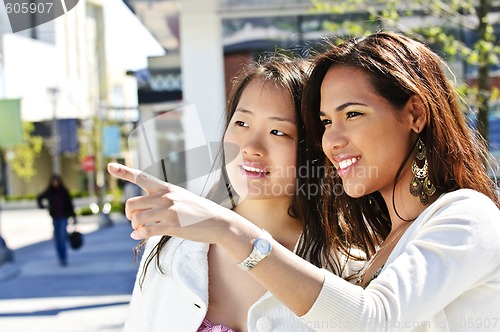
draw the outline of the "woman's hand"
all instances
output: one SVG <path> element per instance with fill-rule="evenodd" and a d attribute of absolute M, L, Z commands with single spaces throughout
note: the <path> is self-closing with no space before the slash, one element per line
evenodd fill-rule
<path fill-rule="evenodd" d="M 221 246 L 233 258 L 235 263 L 243 261 L 252 250 L 252 240 L 262 235 L 262 230 L 252 223 L 234 212 L 215 203 L 174 185 L 164 182 L 140 170 L 129 168 L 119 164 L 113 163 L 108 165 L 108 171 L 114 176 L 138 185 L 146 192 L 146 196 L 133 197 L 126 201 L 126 215 L 130 219 L 135 230 L 131 235 L 135 239 L 141 239 L 156 235 L 169 235 L 200 242 L 214 243 Z M 323 284 L 324 271 L 313 266 L 294 254 L 273 239 L 273 253 L 248 272 L 298 315 L 302 315 L 310 309 L 317 297 Z"/>
<path fill-rule="evenodd" d="M 220 244 L 224 240 L 236 235 L 236 237 L 248 237 L 240 233 L 241 229 L 246 229 L 255 234 L 251 229 L 257 227 L 232 211 L 221 206 L 209 200 L 194 194 L 180 187 L 162 181 L 144 172 L 115 163 L 109 163 L 108 170 L 111 175 L 136 184 L 146 192 L 145 196 L 134 197 L 127 200 L 125 210 L 126 215 L 134 229 L 130 237 L 138 240 L 150 237 L 154 235 L 169 235 L 184 238 L 195 241 Z M 240 227 L 235 227 L 238 223 Z"/>

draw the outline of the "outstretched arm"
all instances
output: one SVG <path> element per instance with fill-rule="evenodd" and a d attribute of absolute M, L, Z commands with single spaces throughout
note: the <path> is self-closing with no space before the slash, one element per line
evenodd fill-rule
<path fill-rule="evenodd" d="M 42 209 L 46 207 L 45 206 L 43 203 L 43 200 L 47 198 L 47 191 L 45 191 L 43 192 L 37 196 L 37 203 L 38 207 Z"/>
<path fill-rule="evenodd" d="M 238 264 L 248 256 L 252 249 L 252 240 L 262 235 L 262 230 L 236 213 L 209 200 L 198 196 L 184 189 L 164 182 L 146 173 L 117 164 L 108 164 L 108 171 L 114 176 L 139 185 L 146 192 L 145 196 L 131 198 L 127 202 L 125 212 L 134 230 L 131 236 L 135 239 L 141 239 L 150 237 L 154 235 L 169 235 L 200 242 L 215 243 L 225 249 Z M 324 271 L 307 262 L 273 240 L 273 252 L 248 272 L 265 287 L 269 290 L 295 313 L 300 316 L 306 313 L 314 303 L 323 285 Z"/>
<path fill-rule="evenodd" d="M 487 197 L 471 190 L 458 190 L 441 198 L 430 207 L 407 231 L 390 256 L 383 271 L 366 289 L 353 285 L 343 279 L 309 264 L 274 241 L 272 253 L 248 272 L 296 314 L 303 317 L 306 323 L 317 330 L 328 331 L 335 327 L 335 331 L 396 331 L 411 330 L 419 326 L 440 326 L 444 323 L 451 330 L 458 329 L 461 322 L 480 317 L 493 317 L 497 315 L 500 272 L 499 244 L 500 230 L 500 212 L 494 203 Z M 237 264 L 247 257 L 251 250 L 251 242 L 263 232 L 255 225 L 233 212 L 183 189 L 163 182 L 144 173 L 118 165 L 112 165 L 108 169 L 114 175 L 136 183 L 147 191 L 147 196 L 133 198 L 127 204 L 126 212 L 136 230 L 131 234 L 136 240 L 155 235 L 166 234 L 196 241 L 215 243 L 227 250 Z M 459 310 L 443 320 L 444 309 L 458 298 L 462 297 L 453 308 Z M 464 302 L 476 303 L 476 296 L 484 298 L 487 305 L 463 307 Z"/>

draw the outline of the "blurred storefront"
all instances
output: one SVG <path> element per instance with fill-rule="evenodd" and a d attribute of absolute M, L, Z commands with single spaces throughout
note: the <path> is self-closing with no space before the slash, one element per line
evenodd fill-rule
<path fill-rule="evenodd" d="M 101 132 L 110 126 L 130 126 L 138 120 L 136 80 L 126 74 L 127 68 L 121 67 L 121 63 L 108 58 L 105 10 L 112 8 L 111 3 L 103 0 L 80 0 L 67 7 L 65 13 L 45 23 L 25 30 L 12 33 L 6 13 L 2 11 L 0 22 L 2 29 L 0 36 L 0 99 L 20 99 L 21 121 L 35 124 L 35 130 L 32 134 L 43 138 L 43 148 L 36 162 L 36 175 L 27 183 L 12 170 L 7 159 L 13 155 L 9 147 L 3 149 L 0 173 L 3 193 L 11 196 L 34 195 L 45 187 L 51 172 L 60 172 L 72 192 L 95 194 L 95 188 L 105 185 L 104 164 L 108 158 L 122 158 L 121 151 L 108 155 L 104 155 L 111 141 Z M 91 170 L 82 167 L 85 157 L 95 158 L 95 167 Z M 59 148 L 54 148 L 54 141 L 58 141 Z"/>
<path fill-rule="evenodd" d="M 220 127 L 226 96 L 229 90 L 231 80 L 242 65 L 254 60 L 264 53 L 280 50 L 298 54 L 308 54 L 311 48 L 318 47 L 322 39 L 332 35 L 327 27 L 329 22 L 340 21 L 344 18 L 367 18 L 367 13 L 360 12 L 338 13 L 313 11 L 313 1 L 308 0 L 123 0 L 164 48 L 167 60 L 153 64 L 143 73 L 137 73 L 138 81 L 142 76 L 148 83 L 147 88 L 154 92 L 149 96 L 154 96 L 155 74 L 165 87 L 178 82 L 173 76 L 180 72 L 182 88 L 175 100 L 161 101 L 149 103 L 153 99 L 143 98 L 149 94 L 139 88 L 141 120 L 146 121 L 157 115 L 184 105 L 194 104 L 198 110 L 207 141 L 216 141 L 221 134 Z M 474 68 L 465 66 L 463 60 L 449 63 L 459 80 L 473 84 Z M 424 23 L 441 24 L 436 18 L 422 15 L 418 14 L 401 18 L 401 24 L 408 27 L 416 27 Z M 493 109 L 490 128 L 491 147 L 494 154 L 499 157 L 499 150 L 498 136 L 500 132 L 497 123 L 498 117 Z M 465 43 L 469 44 L 474 40 L 473 32 L 467 34 L 461 31 Z M 172 137 L 189 136 L 183 127 Z M 496 76 L 499 68 L 494 67 L 491 75 Z M 163 91 L 164 97 L 172 96 L 170 91 Z M 500 36 L 500 28 L 497 24 L 496 28 Z"/>

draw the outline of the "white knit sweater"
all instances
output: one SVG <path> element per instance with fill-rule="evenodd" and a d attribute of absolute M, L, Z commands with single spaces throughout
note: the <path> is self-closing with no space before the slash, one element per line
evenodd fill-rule
<path fill-rule="evenodd" d="M 457 331 L 500 331 L 500 210 L 485 196 L 472 190 L 463 189 L 443 195 L 420 215 L 407 230 L 394 249 L 379 276 L 371 282 L 366 289 L 350 284 L 326 271 L 323 287 L 315 303 L 308 313 L 301 318 L 311 327 L 318 331 Z"/>
<path fill-rule="evenodd" d="M 163 274 L 156 269 L 156 260 L 152 261 L 147 271 L 147 275 L 141 290 L 138 284 L 145 260 L 151 250 L 158 241 L 159 237 L 154 237 L 149 240 L 140 265 L 126 322 L 124 332 L 195 332 L 202 322 L 207 313 L 208 305 L 208 244 L 173 238 L 168 241 L 160 256 Z M 250 307 L 248 314 L 248 332 L 306 332 L 314 331 L 299 319 L 271 293 L 267 292 Z"/>

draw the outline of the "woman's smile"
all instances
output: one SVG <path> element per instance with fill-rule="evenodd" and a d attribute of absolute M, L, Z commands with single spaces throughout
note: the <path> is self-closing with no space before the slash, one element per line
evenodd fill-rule
<path fill-rule="evenodd" d="M 240 165 L 241 174 L 242 174 L 251 178 L 262 178 L 266 177 L 270 175 L 270 172 L 265 170 L 266 168 L 267 167 L 260 168 L 262 167 L 259 167 L 253 163 L 247 163 Z"/>
<path fill-rule="evenodd" d="M 341 177 L 342 177 L 348 174 L 358 163 L 361 158 L 362 157 L 334 157 L 334 159 L 337 164 L 337 174 Z"/>

